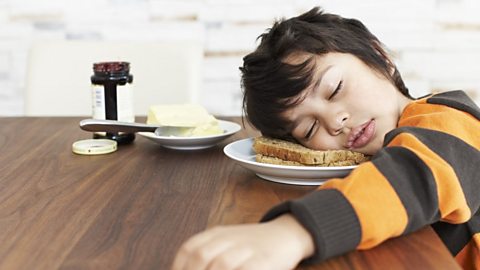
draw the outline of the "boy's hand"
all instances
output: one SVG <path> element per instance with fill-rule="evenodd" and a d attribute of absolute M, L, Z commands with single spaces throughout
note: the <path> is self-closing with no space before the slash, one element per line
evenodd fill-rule
<path fill-rule="evenodd" d="M 172 270 L 225 270 L 234 269 L 238 270 L 255 269 L 269 270 L 292 269 L 304 258 L 311 256 L 314 251 L 313 241 L 309 233 L 291 215 L 283 215 L 276 219 L 266 223 L 216 227 L 196 235 L 183 244 L 177 254 L 173 264 Z"/>

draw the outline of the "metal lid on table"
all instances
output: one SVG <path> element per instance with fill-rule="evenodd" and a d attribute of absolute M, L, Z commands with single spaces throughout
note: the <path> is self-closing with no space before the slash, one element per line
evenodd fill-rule
<path fill-rule="evenodd" d="M 72 151 L 77 154 L 84 155 L 98 155 L 111 153 L 117 150 L 117 142 L 113 140 L 105 139 L 88 139 L 84 140 L 77 141 L 72 144 Z"/>

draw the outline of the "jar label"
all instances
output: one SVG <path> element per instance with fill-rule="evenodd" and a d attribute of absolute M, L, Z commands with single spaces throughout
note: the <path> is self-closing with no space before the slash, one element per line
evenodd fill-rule
<path fill-rule="evenodd" d="M 117 85 L 116 90 L 117 120 L 124 122 L 134 122 L 135 118 L 133 108 L 133 93 L 131 84 L 127 84 L 123 85 Z M 92 117 L 95 119 L 106 119 L 106 112 L 105 91 L 103 85 L 92 85 Z"/>

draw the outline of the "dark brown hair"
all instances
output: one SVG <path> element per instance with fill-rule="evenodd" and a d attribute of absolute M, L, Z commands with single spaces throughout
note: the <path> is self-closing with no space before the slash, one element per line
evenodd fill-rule
<path fill-rule="evenodd" d="M 264 135 L 293 141 L 290 124 L 286 119 L 282 118 L 281 113 L 296 104 L 300 93 L 310 86 L 315 66 L 312 62 L 312 57 L 299 64 L 292 64 L 286 63 L 285 59 L 293 53 L 304 53 L 314 55 L 321 55 L 331 52 L 348 53 L 357 57 L 371 68 L 392 82 L 404 96 L 411 97 L 396 67 L 390 60 L 380 41 L 358 20 L 343 18 L 337 15 L 325 13 L 318 6 L 301 15 L 287 20 L 283 19 L 275 22 L 273 26 L 258 37 L 260 43 L 255 51 L 245 56 L 243 65 L 240 69 L 242 74 L 241 82 L 243 91 L 243 111 L 249 122 Z"/>

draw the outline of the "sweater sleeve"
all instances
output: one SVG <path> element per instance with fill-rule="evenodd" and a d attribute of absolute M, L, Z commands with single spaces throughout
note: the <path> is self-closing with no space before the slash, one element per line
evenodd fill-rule
<path fill-rule="evenodd" d="M 480 138 L 480 122 L 472 114 L 443 105 L 429 103 L 425 100 L 407 108 L 399 123 L 401 127 L 387 134 L 384 143 L 385 147 L 368 162 L 362 164 L 344 179 L 333 179 L 328 181 L 316 191 L 300 199 L 285 202 L 273 208 L 264 216 L 263 220 L 269 220 L 288 212 L 295 216 L 300 223 L 312 234 L 316 248 L 316 252 L 313 257 L 306 259 L 306 263 L 315 262 L 356 249 L 365 249 L 373 247 L 389 238 L 410 233 L 426 225 L 439 221 L 454 223 L 467 222 L 480 207 L 480 197 L 477 192 L 480 188 Z"/>

